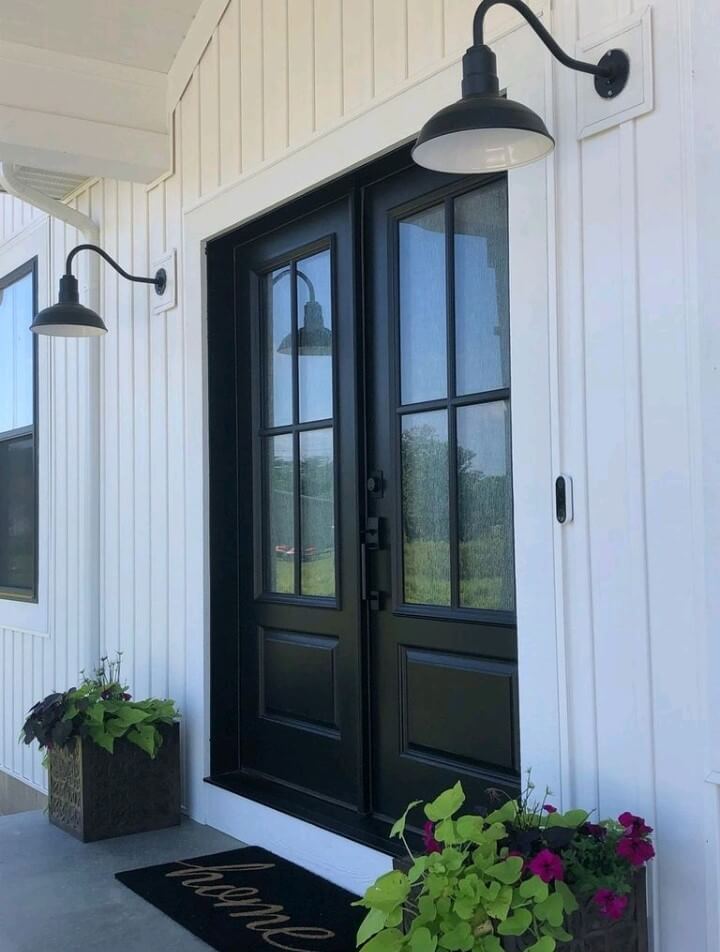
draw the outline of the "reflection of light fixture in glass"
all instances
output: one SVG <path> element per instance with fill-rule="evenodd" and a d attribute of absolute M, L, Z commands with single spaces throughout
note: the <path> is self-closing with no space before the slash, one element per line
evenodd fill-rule
<path fill-rule="evenodd" d="M 506 98 L 500 93 L 494 52 L 484 42 L 484 19 L 490 8 L 498 3 L 504 3 L 519 12 L 556 59 L 568 68 L 594 75 L 596 93 L 608 100 L 619 95 L 626 85 L 630 69 L 630 59 L 624 51 L 616 49 L 606 52 L 597 64 L 576 60 L 564 52 L 524 0 L 482 0 L 476 11 L 473 25 L 474 41 L 463 58 L 462 99 L 438 111 L 423 126 L 412 152 L 415 162 L 432 170 L 454 173 L 490 173 L 521 166 L 542 158 L 554 148 L 554 141 L 541 118 L 526 105 Z"/>
<path fill-rule="evenodd" d="M 308 289 L 309 299 L 304 306 L 304 322 L 297 332 L 297 348 L 299 356 L 329 356 L 332 352 L 332 331 L 325 326 L 321 304 L 316 299 L 314 287 L 309 277 L 298 268 L 295 274 L 304 281 Z M 293 355 L 293 332 L 284 337 L 278 348 L 278 354 Z M 290 267 L 273 277 L 273 284 L 292 272 Z"/>

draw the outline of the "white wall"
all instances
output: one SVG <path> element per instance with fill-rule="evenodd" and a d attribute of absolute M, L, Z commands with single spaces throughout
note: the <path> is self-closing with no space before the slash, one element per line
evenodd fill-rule
<path fill-rule="evenodd" d="M 555 534 L 558 680 L 546 688 L 563 714 L 557 766 L 564 801 L 598 807 L 602 815 L 627 807 L 645 813 L 657 828 L 659 856 L 652 875 L 655 952 L 720 949 L 716 914 L 718 790 L 704 781 L 720 764 L 715 697 L 720 658 L 711 636 L 720 618 L 716 584 L 720 544 L 719 461 L 713 438 L 718 409 L 717 264 L 718 130 L 713 92 L 718 20 L 711 0 L 658 0 L 653 4 L 656 106 L 653 112 L 579 143 L 576 138 L 576 76 L 554 67 L 547 107 L 559 145 L 548 167 L 550 266 L 552 452 L 556 466 L 575 477 L 576 521 Z M 103 272 L 103 311 L 110 332 L 100 345 L 100 478 L 99 579 L 95 586 L 83 511 L 83 479 L 92 479 L 92 428 L 86 413 L 91 376 L 82 342 L 48 344 L 54 483 L 48 630 L 36 635 L 0 627 L 3 768 L 42 785 L 37 759 L 14 744 L 23 711 L 40 691 L 66 686 L 94 652 L 93 612 L 99 613 L 99 646 L 126 651 L 127 673 L 136 693 L 172 694 L 200 725 L 203 711 L 194 707 L 203 652 L 202 555 L 196 544 L 202 525 L 203 488 L 185 451 L 202 435 L 200 296 L 184 291 L 193 308 L 150 318 L 147 292 Z M 237 181 L 252 182 L 302 149 L 336 128 L 355 146 L 348 164 L 367 158 L 368 145 L 352 131 L 394 96 L 453 63 L 468 43 L 474 3 L 460 0 L 231 0 L 175 108 L 176 170 L 152 187 L 97 181 L 73 202 L 100 222 L 104 248 L 138 273 L 166 248 L 178 248 L 180 270 L 197 275 L 198 262 L 183 263 L 183 220 Z M 552 29 L 565 47 L 643 6 L 627 0 L 555 0 Z M 32 224 L 33 213 L 16 200 L 0 197 L 0 272 L 11 256 L 12 236 Z M 190 736 L 190 785 L 201 792 L 203 734 Z M 68 232 L 52 225 L 49 273 L 57 276 Z M 492 30 L 500 33 L 512 20 L 498 7 Z M 190 801 L 198 817 L 207 815 L 198 794 Z"/>

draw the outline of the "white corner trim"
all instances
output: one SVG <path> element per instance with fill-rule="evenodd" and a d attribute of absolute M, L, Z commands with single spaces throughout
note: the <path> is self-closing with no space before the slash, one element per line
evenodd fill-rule
<path fill-rule="evenodd" d="M 585 74 L 577 74 L 576 81 L 578 85 L 577 108 L 578 139 L 585 138 L 651 111 L 654 107 L 652 35 L 652 11 L 649 5 L 605 29 L 582 38 L 576 45 L 576 56 L 580 59 L 596 63 L 606 51 L 615 48 L 623 49 L 630 56 L 630 72 L 627 85 L 615 99 L 604 99 L 595 92 L 593 79 Z"/>
<path fill-rule="evenodd" d="M 169 115 L 182 96 L 194 70 L 231 0 L 203 0 L 188 30 L 167 74 L 167 93 L 166 106 Z"/>

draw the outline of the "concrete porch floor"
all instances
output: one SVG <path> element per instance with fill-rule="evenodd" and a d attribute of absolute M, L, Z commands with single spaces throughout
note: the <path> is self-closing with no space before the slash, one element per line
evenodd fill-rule
<path fill-rule="evenodd" d="M 57 952 L 96 952 L 121 949 L 125 952 L 198 952 L 209 947 L 115 880 L 114 872 L 235 848 L 243 844 L 211 828 L 187 820 L 173 829 L 84 844 L 50 825 L 42 811 L 0 816 L 0 952 L 40 952 L 47 949 Z"/>

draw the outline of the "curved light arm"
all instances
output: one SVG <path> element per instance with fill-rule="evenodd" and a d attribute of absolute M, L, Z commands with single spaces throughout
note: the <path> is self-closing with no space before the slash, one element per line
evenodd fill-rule
<path fill-rule="evenodd" d="M 132 275 L 126 271 L 106 252 L 99 246 L 92 244 L 80 244 L 72 249 L 67 256 L 65 276 L 72 276 L 72 262 L 75 256 L 81 251 L 89 250 L 95 252 L 114 268 L 121 276 L 132 282 L 150 284 L 154 286 L 158 294 L 163 294 L 167 283 L 167 276 L 164 268 L 159 269 L 153 277 L 148 277 Z"/>
<path fill-rule="evenodd" d="M 308 289 L 310 302 L 316 302 L 315 290 L 311 280 L 309 278 L 303 271 L 296 267 L 296 275 L 304 281 Z M 292 267 L 290 266 L 281 271 L 273 277 L 272 282 L 273 285 L 284 277 L 292 272 Z"/>
<path fill-rule="evenodd" d="M 571 57 L 562 49 L 529 6 L 522 0 L 482 0 L 475 13 L 473 23 L 474 45 L 479 46 L 484 45 L 484 19 L 490 8 L 500 3 L 507 5 L 519 12 L 557 60 L 564 65 L 574 70 L 583 72 L 606 79 L 613 79 L 616 71 L 610 66 L 602 66 L 578 60 Z"/>

